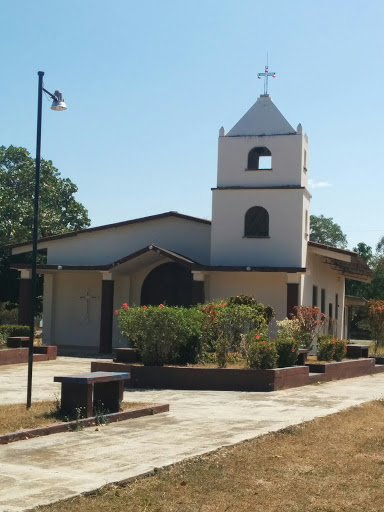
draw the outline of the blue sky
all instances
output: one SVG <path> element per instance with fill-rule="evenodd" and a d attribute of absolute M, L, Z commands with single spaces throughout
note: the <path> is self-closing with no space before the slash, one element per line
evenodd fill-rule
<path fill-rule="evenodd" d="M 262 93 L 262 82 L 256 73 L 263 70 L 268 50 L 270 70 L 276 71 L 277 77 L 271 81 L 270 93 L 276 105 L 295 128 L 300 121 L 309 137 L 309 175 L 312 181 L 311 213 L 334 218 L 346 234 L 351 248 L 361 240 L 373 246 L 384 233 L 384 180 L 382 67 L 384 3 L 380 0 L 269 1 L 243 0 L 141 0 L 64 0 L 52 3 L 45 0 L 0 1 L 2 76 L 0 83 L 0 144 L 26 147 L 33 155 L 35 151 L 37 96 L 37 70 L 45 71 L 45 87 L 52 92 L 57 88 L 63 91 L 69 109 L 62 113 L 51 112 L 49 99 L 44 99 L 42 155 L 80 187 L 76 198 L 88 209 L 93 226 L 174 210 L 205 218 L 211 218 L 211 187 L 216 186 L 217 138 L 220 126 L 230 129 Z"/>

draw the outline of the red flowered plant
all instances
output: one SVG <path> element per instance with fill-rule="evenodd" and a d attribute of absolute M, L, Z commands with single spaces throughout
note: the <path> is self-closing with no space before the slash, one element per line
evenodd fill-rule
<path fill-rule="evenodd" d="M 327 322 L 327 316 L 320 312 L 319 307 L 303 306 L 296 306 L 294 309 L 296 313 L 291 315 L 291 319 L 296 321 L 298 323 L 299 329 L 296 337 L 300 343 L 301 346 L 310 350 L 312 348 L 314 337 L 320 332 L 322 328 Z"/>
<path fill-rule="evenodd" d="M 347 341 L 343 339 L 339 339 L 331 336 L 332 335 L 318 335 L 317 348 L 317 357 L 319 361 L 342 361 L 346 354 L 347 348 Z"/>
<path fill-rule="evenodd" d="M 274 341 L 276 342 L 277 352 L 279 356 L 279 367 L 290 367 L 294 366 L 297 362 L 299 351 L 300 346 L 300 342 L 292 338 L 285 338 L 279 337 Z"/>
<path fill-rule="evenodd" d="M 267 334 L 264 332 L 260 333 L 256 330 L 252 330 L 243 337 L 241 347 L 249 367 L 255 369 L 269 369 L 276 368 L 279 356 L 278 355 L 275 340 L 269 340 Z"/>

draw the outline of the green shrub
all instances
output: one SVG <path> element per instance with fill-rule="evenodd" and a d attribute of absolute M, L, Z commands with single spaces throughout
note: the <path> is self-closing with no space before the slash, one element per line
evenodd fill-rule
<path fill-rule="evenodd" d="M 336 361 L 342 361 L 345 356 L 346 356 L 347 348 L 347 341 L 343 339 L 339 339 L 335 338 L 333 339 L 334 343 L 334 352 L 333 359 Z"/>
<path fill-rule="evenodd" d="M 238 352 L 241 343 L 242 335 L 253 329 L 257 329 L 259 333 L 266 333 L 268 324 L 266 319 L 273 313 L 272 309 L 256 302 L 254 297 L 242 296 L 231 297 L 227 300 L 215 301 L 202 306 L 202 311 L 204 314 L 204 319 L 202 327 L 203 351 L 203 360 L 211 360 L 211 353 L 216 352 L 216 361 L 220 367 L 225 367 L 228 359 L 228 350 Z"/>
<path fill-rule="evenodd" d="M 15 325 L 18 320 L 18 305 L 10 302 L 0 302 L 0 325 Z"/>
<path fill-rule="evenodd" d="M 254 297 L 241 294 L 242 295 L 228 297 L 227 301 L 228 305 L 244 305 L 252 307 L 256 312 L 258 314 L 262 315 L 268 325 L 275 316 L 275 312 L 271 306 L 265 306 L 261 303 L 258 303 Z M 257 328 L 257 326 L 254 327 Z"/>
<path fill-rule="evenodd" d="M 0 343 L 1 343 L 5 344 L 7 340 L 8 337 L 17 336 L 29 336 L 30 331 L 30 327 L 28 326 L 16 325 L 0 325 Z"/>
<path fill-rule="evenodd" d="M 256 330 L 252 330 L 243 337 L 242 348 L 247 361 L 248 366 L 253 369 L 271 369 L 277 367 L 278 355 L 275 341 L 269 341 L 267 336 L 264 334 L 259 334 Z"/>
<path fill-rule="evenodd" d="M 329 361 L 333 360 L 334 351 L 334 347 L 332 343 L 332 335 L 318 335 L 317 340 L 317 356 L 318 360 L 323 361 Z"/>
<path fill-rule="evenodd" d="M 300 342 L 292 338 L 284 338 L 280 337 L 275 340 L 278 356 L 278 365 L 280 368 L 287 367 L 291 367 L 295 365 L 297 361 L 299 352 Z"/>
<path fill-rule="evenodd" d="M 337 361 L 342 361 L 346 354 L 347 346 L 347 341 L 343 339 L 339 339 L 335 338 L 330 335 L 318 335 L 317 350 L 317 357 L 319 360 L 330 361 L 334 360 Z"/>
<path fill-rule="evenodd" d="M 198 308 L 170 307 L 162 305 L 128 308 L 127 304 L 123 304 L 122 308 L 118 311 L 118 321 L 121 332 L 133 345 L 139 352 L 144 365 L 161 366 L 165 364 L 181 364 L 197 362 L 201 349 L 201 326 L 203 318 L 203 314 Z"/>

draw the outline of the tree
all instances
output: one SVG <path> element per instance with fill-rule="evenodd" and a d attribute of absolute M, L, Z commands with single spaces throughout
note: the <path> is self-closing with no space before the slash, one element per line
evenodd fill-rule
<path fill-rule="evenodd" d="M 381 237 L 376 246 L 376 253 L 383 256 L 384 254 L 384 236 L 382 237 Z"/>
<path fill-rule="evenodd" d="M 345 248 L 347 245 L 347 240 L 346 235 L 342 232 L 341 227 L 337 224 L 333 222 L 333 218 L 327 218 L 322 215 L 318 216 L 312 215 L 310 217 L 310 240 L 316 242 L 322 243 L 324 244 L 341 248 Z"/>
<path fill-rule="evenodd" d="M 0 146 L 0 301 L 13 300 L 17 297 L 16 288 L 16 275 L 10 271 L 10 251 L 3 246 L 21 242 L 26 242 L 32 239 L 32 233 L 34 206 L 35 161 L 24 147 Z M 52 162 L 41 159 L 41 167 L 39 213 L 39 237 L 43 237 L 88 227 L 90 223 L 87 210 L 75 199 L 74 195 L 78 190 L 76 185 L 67 178 L 62 178 L 59 171 L 53 166 Z"/>
<path fill-rule="evenodd" d="M 361 242 L 356 245 L 358 246 L 353 248 L 353 251 L 359 253 L 368 265 L 372 264 L 373 256 L 372 247 L 367 245 L 363 242 Z"/>
<path fill-rule="evenodd" d="M 0 246 L 26 241 L 32 239 L 32 229 L 34 205 L 33 201 L 35 178 L 35 162 L 25 148 L 11 146 L 7 148 L 0 146 Z M 90 225 L 87 210 L 75 200 L 74 195 L 78 190 L 76 185 L 67 178 L 62 178 L 58 170 L 53 166 L 52 162 L 42 159 L 41 163 L 39 223 L 39 237 L 51 235 L 84 228 Z"/>

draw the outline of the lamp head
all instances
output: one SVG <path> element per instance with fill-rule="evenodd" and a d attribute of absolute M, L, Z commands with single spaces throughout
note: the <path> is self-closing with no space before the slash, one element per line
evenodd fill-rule
<path fill-rule="evenodd" d="M 54 96 L 55 96 L 57 100 L 53 100 L 51 108 L 53 110 L 59 111 L 66 110 L 67 108 L 62 94 L 59 90 L 55 90 Z"/>

